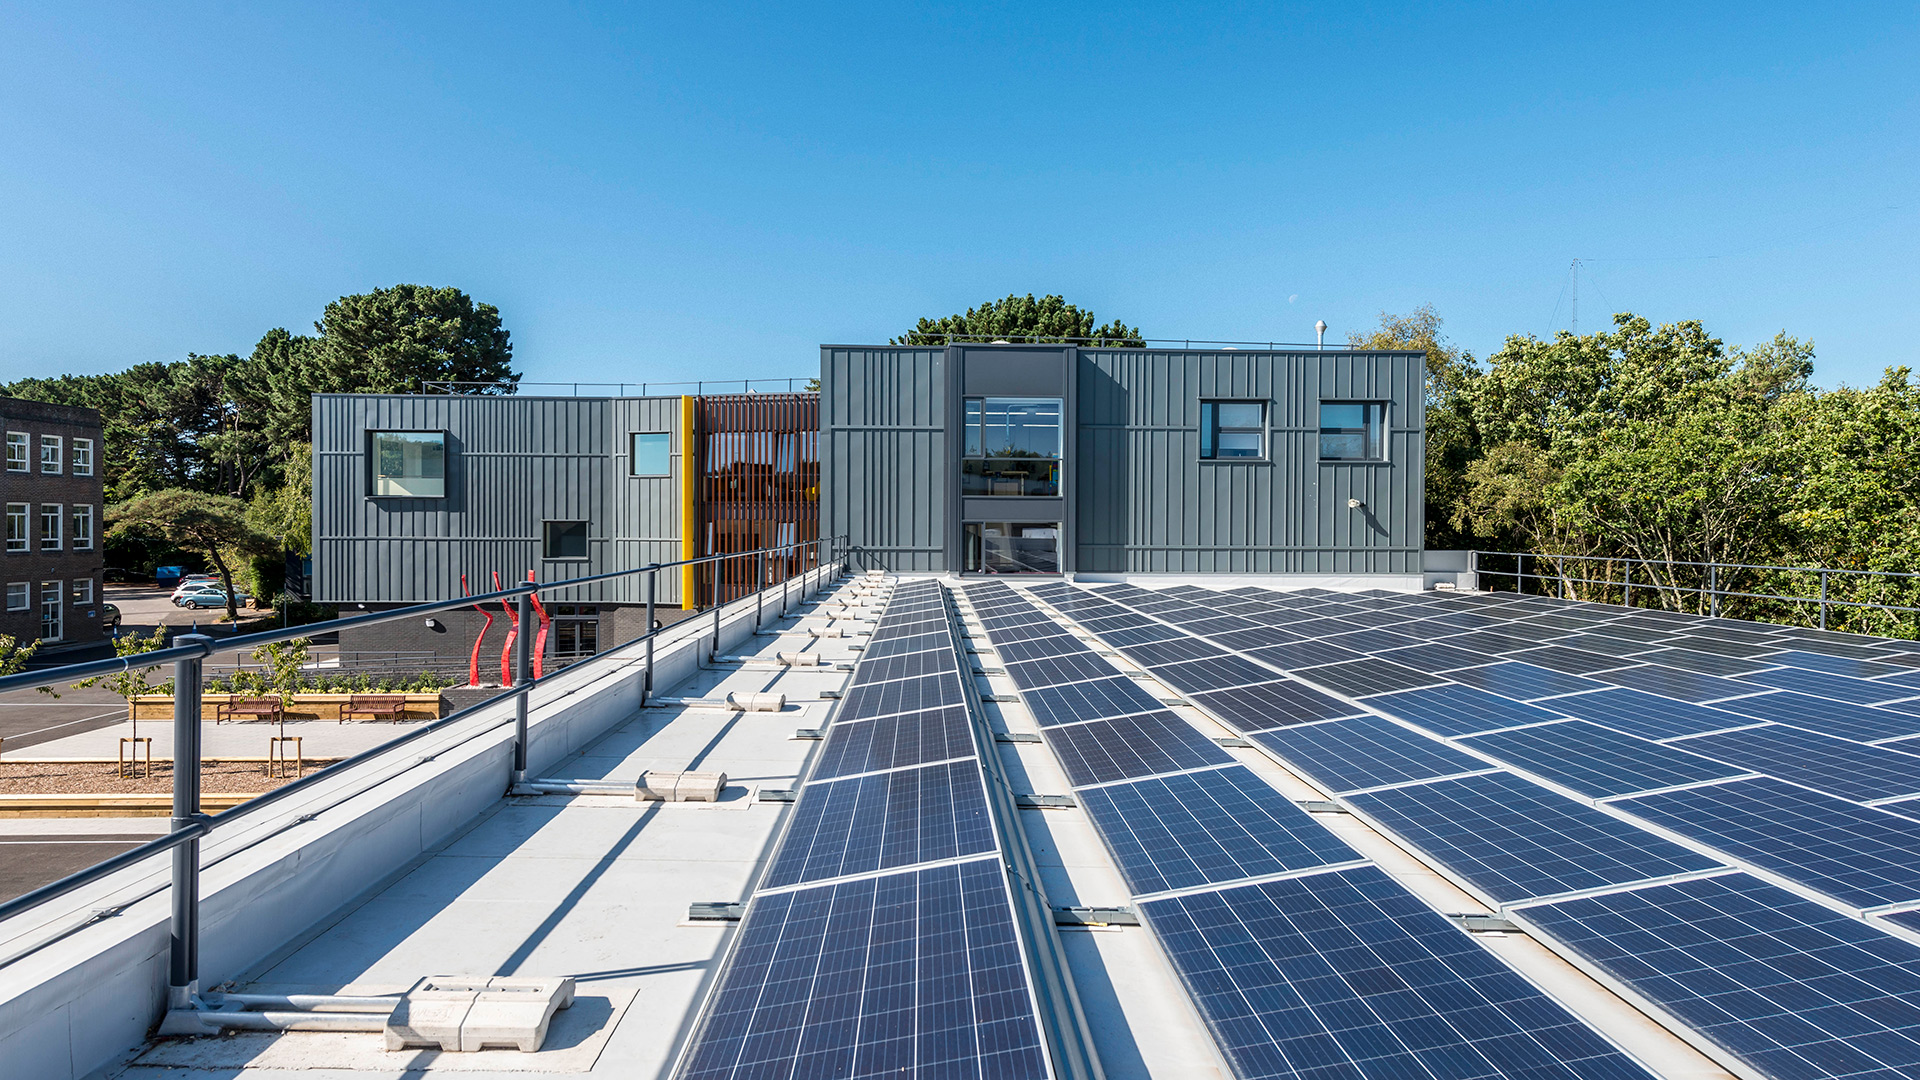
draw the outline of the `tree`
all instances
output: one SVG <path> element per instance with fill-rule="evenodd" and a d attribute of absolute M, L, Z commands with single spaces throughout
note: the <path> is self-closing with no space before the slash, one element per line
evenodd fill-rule
<path fill-rule="evenodd" d="M 279 551 L 279 540 L 259 529 L 247 519 L 244 505 L 235 498 L 173 488 L 150 493 L 109 508 L 110 534 L 155 533 L 187 549 L 205 555 L 222 580 L 229 619 L 239 619 L 234 587 L 232 563 L 238 560 Z"/>
<path fill-rule="evenodd" d="M 104 682 L 110 690 L 127 700 L 129 707 L 129 721 L 135 723 L 133 734 L 137 736 L 137 715 L 134 705 L 135 697 L 152 694 L 172 695 L 175 681 L 170 678 L 155 683 L 150 676 L 161 669 L 159 665 L 136 669 L 129 664 L 119 671 L 80 680 L 71 684 L 74 689 L 86 688 Z M 167 628 L 162 625 L 146 636 L 127 634 L 114 638 L 115 655 L 124 659 L 167 647 Z"/>
<path fill-rule="evenodd" d="M 1441 332 L 1443 320 L 1429 303 L 1402 317 L 1381 312 L 1379 326 L 1370 332 L 1349 334 L 1349 348 L 1364 350 L 1417 350 L 1426 352 L 1425 409 L 1425 458 L 1426 548 L 1447 549 L 1467 546 L 1467 539 L 1453 524 L 1453 509 L 1467 499 L 1467 467 L 1476 455 L 1478 441 L 1463 393 L 1480 372 L 1471 354 L 1452 345 Z"/>
<path fill-rule="evenodd" d="M 1011 294 L 1003 300 L 988 301 L 963 313 L 936 319 L 921 318 L 912 330 L 888 343 L 915 346 L 943 346 L 959 340 L 984 342 L 994 340 L 1081 343 L 1119 347 L 1144 347 L 1140 331 L 1116 320 L 1095 328 L 1095 314 L 1066 303 L 1060 295 L 1049 295 L 1037 300 L 1031 295 Z"/>
<path fill-rule="evenodd" d="M 520 375 L 511 369 L 512 349 L 509 332 L 502 326 L 497 307 L 476 303 L 458 288 L 404 284 L 341 298 L 328 305 L 316 327 L 320 332 L 319 362 L 325 374 L 326 390 L 378 393 L 419 393 L 424 381 L 439 380 L 488 384 L 469 392 L 510 394 Z"/>
<path fill-rule="evenodd" d="M 41 642 L 37 640 L 22 646 L 13 635 L 0 634 L 0 676 L 7 676 L 19 673 L 38 650 Z"/>

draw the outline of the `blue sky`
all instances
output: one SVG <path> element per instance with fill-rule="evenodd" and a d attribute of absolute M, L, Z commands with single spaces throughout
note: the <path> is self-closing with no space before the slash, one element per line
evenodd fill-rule
<path fill-rule="evenodd" d="M 1390 312 L 1433 303 L 1456 342 L 1483 356 L 1512 333 L 1546 334 L 1569 323 L 1569 262 L 1581 257 L 1580 325 L 1591 330 L 1617 309 L 1664 321 L 1696 317 L 1729 343 L 1754 343 L 1782 330 L 1817 341 L 1822 384 L 1871 382 L 1887 364 L 1919 365 L 1920 5 L 1125 5 L 360 5 L 228 5 L 0 5 L 0 376 L 101 371 L 198 352 L 245 352 L 271 326 L 305 330 L 335 296 L 400 282 L 456 285 L 501 308 L 527 379 L 625 381 L 810 375 L 820 342 L 867 342 L 1008 292 L 1053 292 L 1160 337 L 1306 341 L 1323 318 L 1334 341 Z"/>

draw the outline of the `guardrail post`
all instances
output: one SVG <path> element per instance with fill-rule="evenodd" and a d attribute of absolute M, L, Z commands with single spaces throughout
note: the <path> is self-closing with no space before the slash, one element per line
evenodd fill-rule
<path fill-rule="evenodd" d="M 1717 564 L 1709 564 L 1709 578 L 1708 585 L 1711 617 L 1716 618 L 1720 617 L 1720 598 L 1717 588 Z"/>
<path fill-rule="evenodd" d="M 529 632 L 531 613 L 531 594 L 523 593 L 517 599 L 517 615 L 521 631 L 516 640 L 515 670 L 516 700 L 516 731 L 512 780 L 515 785 L 525 783 L 528 766 L 528 718 L 531 689 L 531 654 L 532 636 Z"/>
<path fill-rule="evenodd" d="M 645 705 L 653 689 L 654 673 L 654 666 L 656 583 L 658 568 L 658 563 L 649 565 L 646 572 L 645 591 L 645 601 L 646 621 L 645 625 L 646 655 L 646 663 L 642 690 L 641 705 Z"/>
<path fill-rule="evenodd" d="M 174 728 L 172 774 L 173 801 L 171 827 L 175 832 L 192 826 L 200 815 L 201 775 L 201 675 L 203 658 L 212 652 L 211 636 L 190 634 L 176 638 L 173 645 L 195 645 L 204 649 L 203 655 L 177 660 L 174 683 Z M 192 1009 L 198 994 L 199 896 L 199 838 L 184 841 L 174 848 L 172 873 L 168 1009 Z"/>
<path fill-rule="evenodd" d="M 758 554 L 756 562 L 756 578 L 754 595 L 756 603 L 754 627 L 756 631 L 760 628 L 762 621 L 762 596 L 766 587 L 766 568 L 767 564 L 766 549 L 762 548 Z"/>
<path fill-rule="evenodd" d="M 1631 573 L 1631 561 L 1627 559 L 1624 563 L 1623 583 L 1624 583 L 1623 606 L 1631 607 L 1632 588 Z"/>
<path fill-rule="evenodd" d="M 1820 576 L 1820 608 L 1819 629 L 1828 630 L 1828 571 L 1822 570 Z"/>
<path fill-rule="evenodd" d="M 721 642 L 721 615 L 724 604 L 721 592 L 722 568 L 725 560 L 715 560 L 714 565 L 714 598 L 713 612 L 714 618 L 711 657 L 717 660 Z"/>
<path fill-rule="evenodd" d="M 1516 592 L 1524 595 L 1524 583 L 1525 579 L 1524 566 L 1525 554 L 1521 553 L 1516 556 Z"/>

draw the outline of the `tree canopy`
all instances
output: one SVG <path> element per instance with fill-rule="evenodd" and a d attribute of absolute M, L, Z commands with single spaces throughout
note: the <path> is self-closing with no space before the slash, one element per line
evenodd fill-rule
<path fill-rule="evenodd" d="M 181 547 L 204 555 L 221 578 L 229 619 L 238 619 L 233 567 L 251 557 L 276 554 L 280 549 L 280 539 L 260 529 L 249 520 L 245 506 L 233 497 L 175 488 L 148 493 L 109 508 L 109 532 L 115 534 L 140 533 L 160 536 Z"/>
<path fill-rule="evenodd" d="M 1004 299 L 987 301 L 962 313 L 939 318 L 920 318 L 914 328 L 898 338 L 890 339 L 890 344 L 920 346 L 941 346 L 960 341 L 990 341 L 1001 338 L 1011 342 L 1092 343 L 1118 347 L 1143 347 L 1142 332 L 1117 320 L 1096 327 L 1094 313 L 1067 303 L 1057 294 L 1036 299 L 1031 293 L 1023 297 L 1012 293 Z"/>

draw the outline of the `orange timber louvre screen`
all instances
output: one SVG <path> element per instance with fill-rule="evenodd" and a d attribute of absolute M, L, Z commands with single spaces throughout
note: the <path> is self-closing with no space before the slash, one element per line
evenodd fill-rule
<path fill-rule="evenodd" d="M 721 554 L 812 541 L 819 536 L 819 415 L 817 394 L 743 394 L 698 398 L 701 444 L 701 514 L 707 554 Z M 708 565 L 701 584 L 708 600 L 727 601 L 750 595 L 758 585 L 759 558 L 745 556 Z M 805 550 L 787 557 L 785 566 L 770 558 L 765 568 L 767 584 L 810 568 L 814 553 Z"/>

